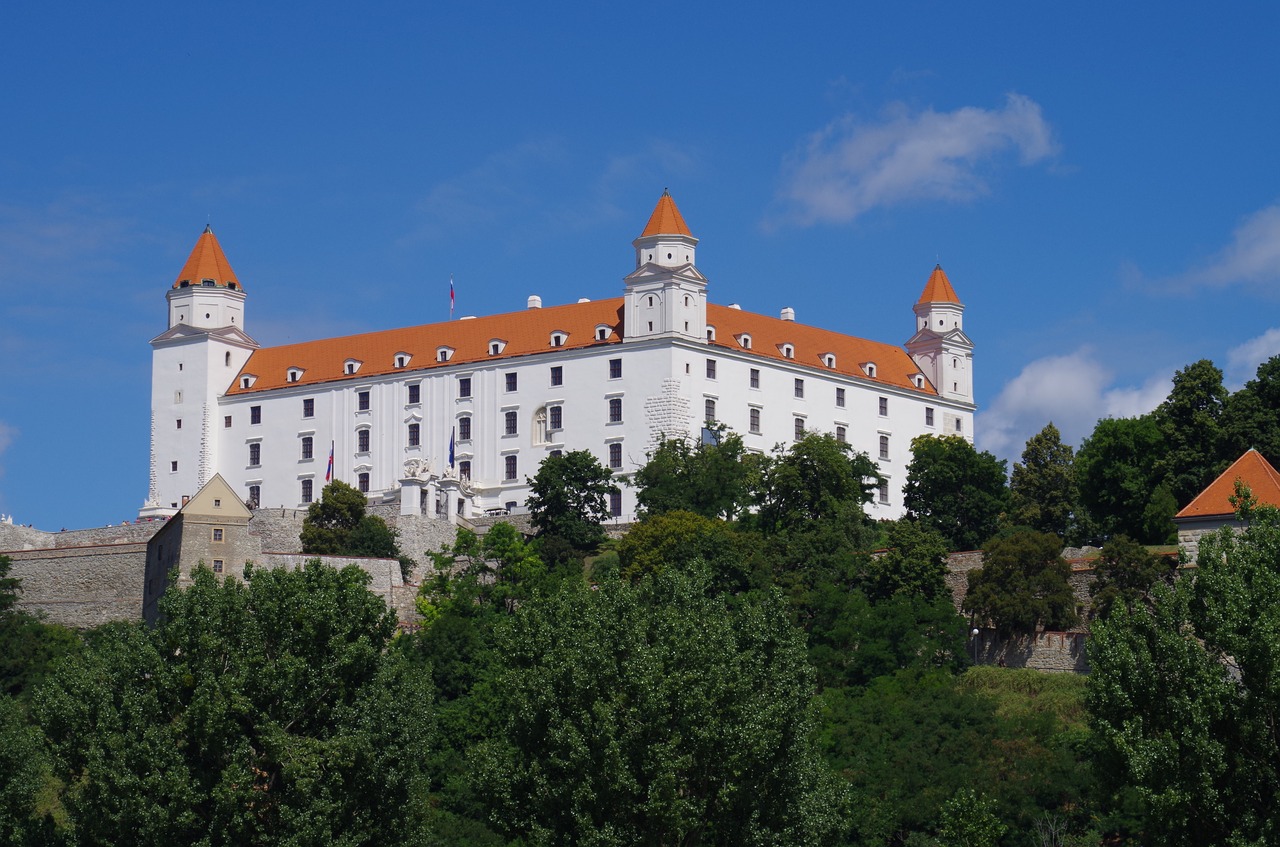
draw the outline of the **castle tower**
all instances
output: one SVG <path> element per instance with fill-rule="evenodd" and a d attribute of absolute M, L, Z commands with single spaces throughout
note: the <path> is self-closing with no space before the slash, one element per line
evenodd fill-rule
<path fill-rule="evenodd" d="M 153 352 L 150 476 L 147 499 L 139 513 L 142 518 L 172 515 L 214 476 L 217 456 L 217 401 L 258 344 L 244 332 L 245 293 L 211 229 L 206 227 L 166 296 L 168 304 L 168 330 L 151 341 Z"/>
<path fill-rule="evenodd" d="M 641 235 L 632 242 L 636 252 L 636 270 L 625 278 L 625 300 L 624 341 L 631 342 L 660 337 L 681 337 L 702 341 L 706 339 L 706 280 L 695 266 L 697 238 L 693 236 L 669 193 L 665 190 Z"/>
<path fill-rule="evenodd" d="M 907 350 L 921 371 L 943 398 L 973 403 L 973 388 L 972 369 L 974 344 L 963 331 L 963 318 L 964 308 L 940 264 L 935 266 L 913 310 L 916 317 L 916 332 L 906 344 Z"/>

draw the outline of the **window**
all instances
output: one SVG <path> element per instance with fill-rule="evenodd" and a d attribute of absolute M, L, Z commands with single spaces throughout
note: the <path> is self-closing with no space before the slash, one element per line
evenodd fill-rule
<path fill-rule="evenodd" d="M 878 410 L 880 416 L 888 416 L 888 398 L 884 397 L 880 397 L 878 401 Z"/>
<path fill-rule="evenodd" d="M 223 573 L 224 569 L 224 559 L 214 559 L 212 569 L 215 574 L 219 574 Z"/>
<path fill-rule="evenodd" d="M 176 429 L 182 429 L 182 419 L 176 419 Z"/>
<path fill-rule="evenodd" d="M 847 443 L 847 430 L 845 426 L 839 425 L 836 426 L 835 435 L 837 441 L 841 443 Z"/>
<path fill-rule="evenodd" d="M 759 434 L 761 431 L 761 409 L 753 407 L 749 411 L 749 433 Z"/>
<path fill-rule="evenodd" d="M 300 381 L 301 371 L 297 369 L 290 369 L 287 373 L 287 381 L 291 383 Z"/>
<path fill-rule="evenodd" d="M 444 346 L 437 348 L 437 362 L 444 363 L 450 361 L 454 351 L 450 348 Z"/>
<path fill-rule="evenodd" d="M 224 542 L 224 529 L 220 527 L 212 528 L 212 541 L 216 543 Z"/>
<path fill-rule="evenodd" d="M 395 358 L 395 368 L 403 368 L 407 365 L 408 359 L 403 355 L 397 355 Z"/>
<path fill-rule="evenodd" d="M 622 359 L 611 359 L 609 362 L 609 379 L 618 379 L 622 377 Z"/>
<path fill-rule="evenodd" d="M 504 414 L 505 422 L 505 434 L 510 436 L 518 433 L 517 411 L 509 411 Z"/>
<path fill-rule="evenodd" d="M 864 371 L 869 378 L 876 378 L 876 367 L 875 363 L 869 362 L 863 365 Z"/>
<path fill-rule="evenodd" d="M 709 379 L 716 379 L 717 365 L 716 360 L 712 359 L 706 359 L 706 377 Z"/>
<path fill-rule="evenodd" d="M 254 467 L 260 466 L 261 462 L 261 444 L 256 442 L 249 444 L 249 466 Z"/>
<path fill-rule="evenodd" d="M 550 384 L 553 386 L 559 386 L 563 384 L 563 366 L 553 366 L 550 370 Z"/>
<path fill-rule="evenodd" d="M 363 493 L 368 493 L 370 489 L 370 474 L 367 472 L 358 473 L 358 490 Z"/>
<path fill-rule="evenodd" d="M 878 490 L 878 497 L 881 504 L 889 504 L 889 485 L 887 481 L 879 483 Z"/>
<path fill-rule="evenodd" d="M 313 458 L 313 436 L 304 436 L 301 440 L 301 458 L 304 460 L 309 460 Z"/>
<path fill-rule="evenodd" d="M 826 366 L 830 368 L 835 368 L 836 364 L 836 358 L 834 354 L 828 353 L 823 356 L 823 361 Z"/>
<path fill-rule="evenodd" d="M 618 491 L 614 491 L 610 493 L 610 512 L 613 517 L 620 517 L 622 514 L 622 494 Z"/>
<path fill-rule="evenodd" d="M 463 398 L 468 398 L 472 396 L 472 381 L 470 377 L 460 377 L 458 380 L 458 397 Z"/>
<path fill-rule="evenodd" d="M 607 327 L 597 327 L 596 332 L 596 340 L 603 341 L 608 339 L 610 331 Z"/>
<path fill-rule="evenodd" d="M 228 415 L 229 416 L 224 416 L 224 428 L 231 428 L 232 424 L 232 416 Z"/>
<path fill-rule="evenodd" d="M 408 446 L 413 447 L 420 446 L 420 424 L 416 423 L 410 423 L 408 426 L 408 432 L 407 436 L 408 440 Z"/>
<path fill-rule="evenodd" d="M 366 453 L 370 451 L 370 429 L 362 429 L 357 431 L 357 452 Z"/>
<path fill-rule="evenodd" d="M 250 421 L 252 425 L 261 424 L 261 406 L 252 406 L 250 409 Z"/>
<path fill-rule="evenodd" d="M 369 411 L 370 407 L 370 392 L 366 390 L 358 393 L 358 411 Z"/>
<path fill-rule="evenodd" d="M 554 347 L 559 347 L 564 345 L 565 339 L 564 335 L 560 333 L 553 333 L 550 338 L 550 344 Z"/>
<path fill-rule="evenodd" d="M 470 416 L 465 416 L 458 419 L 458 428 L 459 440 L 468 441 L 472 438 L 472 420 Z"/>
<path fill-rule="evenodd" d="M 928 426 L 934 426 L 934 409 L 930 407 L 926 407 L 924 411 L 925 424 Z"/>
<path fill-rule="evenodd" d="M 550 450 L 549 457 L 554 458 L 563 458 L 563 450 L 559 449 Z"/>
<path fill-rule="evenodd" d="M 708 326 L 706 332 L 707 337 L 707 341 L 712 342 L 716 341 L 716 330 L 714 326 Z"/>
<path fill-rule="evenodd" d="M 459 478 L 465 480 L 470 480 L 471 476 L 471 460 L 463 460 L 458 463 L 458 468 Z"/>
<path fill-rule="evenodd" d="M 555 431 L 563 429 L 562 412 L 562 407 L 558 405 L 549 406 L 549 430 Z"/>
<path fill-rule="evenodd" d="M 313 499 L 313 480 L 309 479 L 305 479 L 301 481 L 301 502 L 305 504 L 311 503 Z"/>
<path fill-rule="evenodd" d="M 846 404 L 846 393 L 845 388 L 837 387 L 835 391 L 835 406 L 843 408 Z"/>
<path fill-rule="evenodd" d="M 879 458 L 885 460 L 889 459 L 889 437 L 885 435 L 881 435 L 879 438 Z"/>
<path fill-rule="evenodd" d="M 517 390 L 518 386 L 518 374 L 514 372 L 505 374 L 505 390 L 508 392 L 513 392 Z"/>
<path fill-rule="evenodd" d="M 622 468 L 623 454 L 622 444 L 617 442 L 609 444 L 609 467 L 612 469 L 618 469 Z"/>
<path fill-rule="evenodd" d="M 609 401 L 609 415 L 608 419 L 610 423 L 617 423 L 622 421 L 622 402 L 621 398 L 611 398 Z"/>
<path fill-rule="evenodd" d="M 248 489 L 249 493 L 248 500 L 248 504 L 250 508 L 257 508 L 260 502 L 260 485 L 250 485 Z"/>
<path fill-rule="evenodd" d="M 178 390 L 174 392 L 174 404 L 180 404 L 183 402 L 182 397 L 182 390 Z M 248 384 L 248 380 L 246 379 L 245 388 L 249 387 Z"/>
<path fill-rule="evenodd" d="M 750 334 L 742 334 L 738 339 L 741 346 L 745 349 L 752 349 L 752 340 Z"/>
<path fill-rule="evenodd" d="M 314 417 L 315 409 L 315 402 L 313 398 L 305 398 L 303 401 L 303 405 L 302 416 L 305 418 L 309 418 Z"/>
<path fill-rule="evenodd" d="M 704 418 L 707 423 L 714 423 L 716 420 L 716 400 L 707 397 L 704 402 Z"/>
<path fill-rule="evenodd" d="M 794 379 L 794 396 L 797 398 L 804 399 L 804 379 Z"/>
<path fill-rule="evenodd" d="M 955 422 L 955 428 L 956 432 L 962 432 L 962 423 L 961 419 L 957 418 Z"/>
<path fill-rule="evenodd" d="M 408 404 L 416 404 L 420 403 L 421 386 L 417 383 L 408 385 Z"/>
<path fill-rule="evenodd" d="M 794 420 L 794 440 L 800 440 L 804 437 L 805 429 L 805 423 L 804 419 L 800 417 L 796 417 Z"/>
<path fill-rule="evenodd" d="M 749 386 L 753 389 L 759 389 L 760 385 L 760 369 L 751 368 L 750 371 L 750 377 Z"/>
<path fill-rule="evenodd" d="M 177 472 L 178 468 L 178 461 L 174 460 L 176 461 L 171 461 L 171 472 Z"/>
<path fill-rule="evenodd" d="M 783 344 L 782 347 L 782 353 L 784 357 L 790 359 L 794 358 L 794 347 L 789 344 Z"/>
<path fill-rule="evenodd" d="M 504 461 L 504 480 L 509 481 L 517 479 L 517 456 L 513 455 L 507 455 Z"/>

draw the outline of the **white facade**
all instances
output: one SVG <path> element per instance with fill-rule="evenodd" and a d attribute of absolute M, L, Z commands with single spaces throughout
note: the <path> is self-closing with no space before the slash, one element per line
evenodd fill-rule
<path fill-rule="evenodd" d="M 143 514 L 171 514 L 217 472 L 243 497 L 265 507 L 299 508 L 321 494 L 332 445 L 335 478 L 366 489 L 374 501 L 401 500 L 401 512 L 475 515 L 503 507 L 522 510 L 539 463 L 554 451 L 588 449 L 620 476 L 635 472 L 661 437 L 697 437 L 707 416 L 740 433 L 749 449 L 764 451 L 793 442 L 799 430 L 837 433 L 877 462 L 889 482 L 870 509 L 872 517 L 899 517 L 911 438 L 924 433 L 973 435 L 972 346 L 963 335 L 959 302 L 917 303 L 915 331 L 907 349 L 840 335 L 797 323 L 792 312 L 779 320 L 707 303 L 707 282 L 693 264 L 696 243 L 666 194 L 643 236 L 635 240 L 636 270 L 625 278 L 623 296 L 542 309 L 539 300 L 520 312 L 261 350 L 243 331 L 245 292 L 237 285 L 170 295 L 170 330 L 154 340 L 151 489 Z M 635 512 L 635 491 L 624 486 L 615 510 L 626 520 Z M 182 306 L 199 321 L 235 320 L 235 324 L 188 326 Z M 676 218 L 659 219 L 665 203 Z"/>

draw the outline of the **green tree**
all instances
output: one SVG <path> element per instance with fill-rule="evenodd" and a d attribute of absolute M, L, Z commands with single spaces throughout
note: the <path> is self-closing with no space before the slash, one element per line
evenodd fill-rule
<path fill-rule="evenodd" d="M 76 844 L 387 844 L 420 838 L 424 808 L 419 802 L 422 768 L 432 738 L 430 685 L 390 648 L 396 617 L 367 588 L 368 576 L 358 568 L 330 569 L 314 561 L 299 571 L 246 569 L 245 580 L 219 580 L 205 567 L 196 569 L 190 589 L 165 593 L 161 623 L 152 631 L 135 624 L 112 624 L 95 632 L 84 652 L 61 664 L 33 696 L 32 713 L 48 744 Z"/>
<path fill-rule="evenodd" d="M 654 516 L 673 511 L 687 511 L 709 518 L 736 519 L 750 503 L 749 483 L 751 472 L 742 438 L 721 424 L 713 427 L 714 437 L 710 442 L 693 445 L 686 439 L 668 439 L 663 441 L 630 481 L 637 489 L 637 502 L 641 515 Z"/>
<path fill-rule="evenodd" d="M 1121 534 L 1112 539 L 1104 546 L 1095 566 L 1095 577 L 1089 588 L 1093 599 L 1093 609 L 1095 617 L 1106 617 L 1117 603 L 1131 608 L 1136 604 L 1150 602 L 1150 594 L 1156 583 L 1170 584 L 1177 569 L 1177 557 L 1152 553 L 1144 546 Z"/>
<path fill-rule="evenodd" d="M 877 601 L 897 595 L 918 596 L 931 600 L 944 597 L 950 602 L 950 596 L 945 584 L 948 548 L 946 540 L 937 532 L 916 522 L 905 519 L 883 524 L 886 549 L 878 554 L 864 554 L 858 583 L 870 600 Z"/>
<path fill-rule="evenodd" d="M 857 452 L 848 444 L 838 440 L 832 434 L 808 432 L 788 448 L 776 450 L 762 466 L 755 493 L 758 508 L 757 523 L 767 535 L 802 529 L 815 522 L 828 522 L 857 526 L 865 523 L 864 506 L 871 501 L 875 488 L 882 478 L 875 464 L 863 453 Z"/>
<path fill-rule="evenodd" d="M 1020 462 L 1013 465 L 1010 484 L 1012 522 L 1069 539 L 1076 539 L 1079 510 L 1073 451 L 1070 445 L 1063 444 L 1059 430 L 1050 422 L 1027 442 Z"/>
<path fill-rule="evenodd" d="M 493 825 L 530 845 L 826 844 L 840 825 L 841 799 L 811 743 L 812 672 L 805 661 L 801 636 L 790 625 L 777 597 L 758 598 L 732 611 L 709 593 L 705 580 L 668 570 L 637 585 L 611 581 L 594 591 L 575 583 L 523 605 L 499 634 L 493 710 L 497 732 L 472 752 L 473 780 Z"/>
<path fill-rule="evenodd" d="M 1171 519 L 1177 508 L 1168 488 L 1161 490 L 1157 464 L 1166 444 L 1160 429 L 1151 415 L 1137 418 L 1108 418 L 1099 420 L 1076 456 L 1076 472 L 1081 500 L 1089 514 L 1096 532 L 1104 539 L 1123 534 L 1144 543 L 1164 543 L 1174 531 Z"/>
<path fill-rule="evenodd" d="M 1169 396 L 1152 414 L 1164 437 L 1165 449 L 1157 461 L 1156 468 L 1160 481 L 1167 484 L 1178 506 L 1185 506 L 1211 482 L 1226 466 L 1219 456 L 1223 441 L 1222 418 L 1227 398 L 1222 371 L 1209 360 L 1200 360 L 1177 372 Z"/>
<path fill-rule="evenodd" d="M 55 822 L 50 808 L 45 807 L 44 795 L 51 793 L 49 763 L 40 732 L 27 721 L 24 710 L 17 700 L 0 694 L 0 845 L 34 845 L 55 843 L 53 837 Z"/>
<path fill-rule="evenodd" d="M 79 635 L 67 628 L 46 623 L 39 617 L 17 608 L 17 601 L 21 588 L 20 579 L 10 576 L 12 563 L 9 557 L 0 555 L 0 695 L 7 694 L 22 697 L 28 692 L 31 686 L 46 675 L 54 660 L 77 650 L 80 645 Z"/>
<path fill-rule="evenodd" d="M 1219 460 L 1225 462 L 1234 461 L 1250 449 L 1256 449 L 1273 465 L 1280 464 L 1280 356 L 1275 356 L 1258 366 L 1255 378 L 1249 381 L 1239 390 L 1229 395 L 1221 419 L 1223 443 L 1218 452 Z"/>
<path fill-rule="evenodd" d="M 995 813 L 995 802 L 984 795 L 980 795 L 971 788 L 959 789 L 943 806 L 941 824 L 939 830 L 939 841 L 946 847 L 995 847 L 1007 829 Z"/>
<path fill-rule="evenodd" d="M 737 531 L 728 523 L 685 511 L 673 511 L 651 516 L 632 526 L 618 544 L 620 573 L 623 578 L 634 582 L 669 568 L 688 570 L 700 561 L 710 569 L 713 589 L 718 592 L 741 592 L 761 585 L 768 578 L 763 572 L 766 565 L 759 551 L 759 539 L 750 533 Z"/>
<path fill-rule="evenodd" d="M 1009 506 L 1005 463 L 988 452 L 979 452 L 962 436 L 926 436 L 916 437 L 911 443 L 913 458 L 908 468 L 904 490 L 904 505 L 908 516 L 942 535 L 952 550 L 975 550 L 996 532 L 1001 518 Z"/>
<path fill-rule="evenodd" d="M 578 450 L 544 459 L 535 477 L 529 480 L 531 493 L 527 501 L 532 522 L 540 537 L 554 536 L 562 539 L 579 551 L 592 551 L 605 539 L 605 533 L 601 525 L 610 518 L 609 495 L 618 491 L 610 471 L 601 464 L 589 450 Z"/>
<path fill-rule="evenodd" d="M 991 539 L 984 547 L 983 567 L 968 572 L 968 589 L 962 608 L 980 621 L 990 621 L 1001 633 L 1032 633 L 1039 624 L 1050 629 L 1065 629 L 1077 623 L 1075 595 L 1070 583 L 1071 568 L 1061 556 L 1062 542 L 1057 536 L 1028 530 L 1016 530 L 1004 536 Z"/>
<path fill-rule="evenodd" d="M 1160 583 L 1151 592 L 1151 604 L 1115 605 L 1109 617 L 1093 626 L 1090 648 L 1089 707 L 1098 746 L 1097 769 L 1114 797 L 1135 791 L 1145 809 L 1143 842 L 1157 845 L 1274 844 L 1279 823 L 1275 811 L 1280 801 L 1280 742 L 1273 717 L 1280 712 L 1280 638 L 1280 511 L 1263 507 L 1240 515 L 1249 525 L 1239 533 L 1228 528 L 1202 539 L 1197 570 L 1169 585 Z"/>

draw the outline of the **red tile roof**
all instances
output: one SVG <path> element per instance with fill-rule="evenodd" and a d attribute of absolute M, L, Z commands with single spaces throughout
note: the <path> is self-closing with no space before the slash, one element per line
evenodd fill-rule
<path fill-rule="evenodd" d="M 640 237 L 645 237 L 657 235 L 679 235 L 693 237 L 682 216 L 668 192 L 665 189 Z"/>
<path fill-rule="evenodd" d="M 933 271 L 917 303 L 946 302 L 960 304 L 960 300 L 939 263 Z"/>
<path fill-rule="evenodd" d="M 1229 498 L 1235 494 L 1235 483 L 1238 479 L 1248 486 L 1254 498 L 1261 504 L 1280 507 L 1280 474 L 1257 450 L 1251 449 L 1244 454 L 1174 517 L 1179 518 L 1188 518 L 1231 515 L 1236 511 Z"/>
<path fill-rule="evenodd" d="M 220 287 L 232 286 L 243 290 L 236 275 L 232 269 L 210 227 L 206 226 L 172 287 L 179 288 L 185 282 L 192 286 L 200 286 L 203 280 L 211 279 Z"/>
<path fill-rule="evenodd" d="M 488 362 L 548 352 L 617 344 L 623 336 L 623 297 L 446 322 L 259 349 L 253 353 L 228 390 L 229 395 L 249 394 L 283 387 L 368 378 L 402 370 L 412 372 L 450 365 Z M 750 354 L 776 361 L 787 361 L 781 347 L 792 345 L 794 363 L 928 394 L 937 394 L 926 378 L 918 389 L 911 378 L 920 371 L 903 348 L 722 306 L 707 305 L 708 324 L 715 327 L 717 340 L 711 346 L 745 351 L 739 339 L 745 334 L 751 336 Z M 363 363 L 356 375 L 345 374 L 344 365 L 349 358 Z M 449 362 L 437 362 L 437 350 L 443 346 L 454 350 Z M 395 357 L 403 352 L 413 356 L 406 368 L 395 368 Z M 596 328 L 602 324 L 612 329 L 607 341 L 596 341 Z M 551 346 L 551 333 L 558 331 L 567 336 L 560 348 Z M 287 382 L 290 367 L 304 370 L 296 384 Z M 506 342 L 499 355 L 489 355 L 491 340 Z M 876 378 L 867 378 L 862 367 L 868 362 L 876 364 Z M 242 375 L 254 375 L 256 379 L 250 389 L 241 388 Z M 827 368 L 822 357 L 829 353 L 835 355 L 835 367 Z"/>

